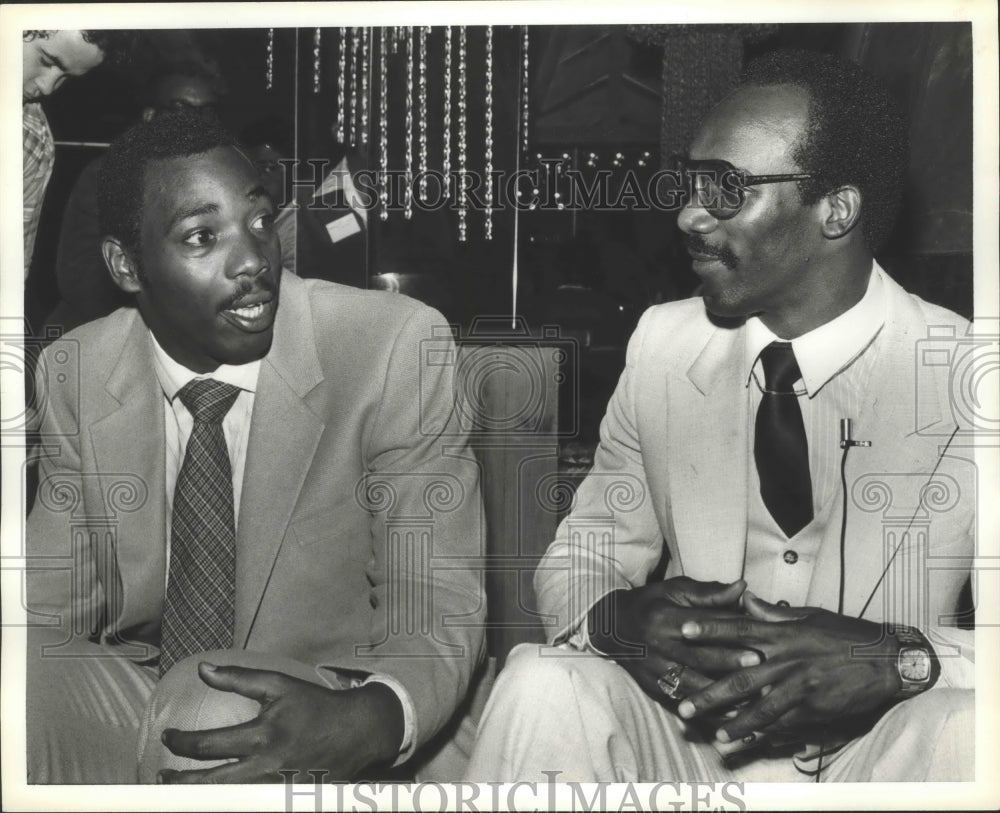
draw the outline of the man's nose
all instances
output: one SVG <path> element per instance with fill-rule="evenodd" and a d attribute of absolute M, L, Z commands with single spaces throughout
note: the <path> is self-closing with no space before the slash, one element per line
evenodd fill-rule
<path fill-rule="evenodd" d="M 54 72 L 49 71 L 44 73 L 36 79 L 35 84 L 41 96 L 49 96 L 53 94 L 59 82 L 60 75 Z"/>
<path fill-rule="evenodd" d="M 704 206 L 697 206 L 688 201 L 678 215 L 678 226 L 684 233 L 710 233 L 718 226 L 718 220 L 710 214 Z"/>
<path fill-rule="evenodd" d="M 234 248 L 234 252 L 230 259 L 229 270 L 229 277 L 235 277 L 245 275 L 255 276 L 262 272 L 269 270 L 271 266 L 267 251 L 267 241 L 256 235 L 248 229 L 244 231 Z"/>

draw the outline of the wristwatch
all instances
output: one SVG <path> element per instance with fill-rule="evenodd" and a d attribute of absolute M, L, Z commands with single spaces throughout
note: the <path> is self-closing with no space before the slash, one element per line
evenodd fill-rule
<path fill-rule="evenodd" d="M 928 690 L 936 681 L 940 671 L 940 666 L 933 650 L 926 638 L 914 627 L 896 627 L 895 636 L 900 645 L 896 664 L 901 685 L 895 699 L 905 699 Z"/>

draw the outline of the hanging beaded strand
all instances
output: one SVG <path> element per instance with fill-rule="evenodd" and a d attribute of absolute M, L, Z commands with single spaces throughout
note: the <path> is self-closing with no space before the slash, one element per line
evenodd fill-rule
<path fill-rule="evenodd" d="M 404 195 L 404 217 L 407 221 L 412 218 L 412 202 L 413 192 L 412 188 L 413 174 L 413 99 L 414 85 L 413 81 L 414 69 L 414 34 L 412 26 L 407 26 L 406 31 L 406 116 L 405 121 L 406 161 Z"/>
<path fill-rule="evenodd" d="M 313 93 L 317 95 L 320 91 L 321 74 L 321 28 L 314 29 L 313 46 Z"/>
<path fill-rule="evenodd" d="M 346 27 L 339 27 L 338 88 L 337 102 L 338 108 L 336 130 L 336 138 L 339 143 L 343 144 L 345 140 L 346 114 L 345 107 L 346 96 L 345 92 L 346 68 Z"/>
<path fill-rule="evenodd" d="M 486 187 L 485 240 L 493 240 L 493 204 L 494 200 L 492 179 L 493 167 L 493 26 L 486 26 L 485 84 L 485 177 Z"/>
<path fill-rule="evenodd" d="M 528 136 L 529 114 L 530 105 L 529 100 L 529 28 L 526 24 L 522 29 L 522 66 L 521 133 L 521 148 L 523 153 L 527 155 L 528 147 Z"/>
<path fill-rule="evenodd" d="M 369 142 L 369 98 L 370 44 L 372 33 L 371 27 L 363 27 L 362 32 L 362 62 L 361 66 L 362 78 L 360 142 L 366 146 Z"/>
<path fill-rule="evenodd" d="M 351 27 L 350 88 L 350 118 L 351 124 L 347 142 L 353 147 L 358 141 L 359 109 L 358 98 L 359 82 L 358 71 L 360 44 L 360 36 L 358 27 Z"/>
<path fill-rule="evenodd" d="M 266 58 L 266 69 L 265 76 L 266 90 L 271 90 L 273 86 L 274 70 L 274 52 L 275 28 L 269 28 L 267 37 Z"/>
<path fill-rule="evenodd" d="M 386 27 L 380 27 L 379 56 L 380 102 L 379 114 L 380 168 L 378 184 L 379 188 L 380 211 L 379 218 L 384 221 L 388 219 L 388 195 L 387 182 L 388 160 L 388 138 L 387 117 L 388 95 L 387 66 L 387 57 L 388 39 Z"/>
<path fill-rule="evenodd" d="M 450 195 L 451 152 L 451 98 L 453 66 L 452 61 L 452 26 L 445 26 L 444 58 L 444 75 L 443 80 L 444 94 L 443 151 L 442 171 L 444 176 L 444 194 L 446 198 Z"/>
<path fill-rule="evenodd" d="M 466 98 L 467 64 L 466 57 L 467 35 L 465 26 L 459 26 L 459 33 L 458 98 L 458 159 L 459 163 L 458 218 L 459 242 L 465 242 L 467 237 L 467 197 L 465 180 L 467 152 L 467 123 Z"/>
<path fill-rule="evenodd" d="M 427 94 L 427 38 L 429 27 L 421 25 L 419 33 L 419 60 L 418 64 L 419 72 L 418 85 L 419 107 L 419 172 L 420 176 L 419 193 L 421 200 L 427 201 L 428 141 L 427 131 L 428 123 Z"/>

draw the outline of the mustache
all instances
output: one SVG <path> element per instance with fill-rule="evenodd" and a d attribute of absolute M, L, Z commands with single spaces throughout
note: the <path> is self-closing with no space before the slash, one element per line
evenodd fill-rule
<path fill-rule="evenodd" d="M 714 247 L 707 242 L 704 237 L 699 234 L 689 234 L 685 236 L 685 245 L 688 251 L 693 253 L 716 258 L 729 268 L 734 268 L 737 263 L 737 257 L 732 251 L 724 247 Z"/>
<path fill-rule="evenodd" d="M 264 275 L 259 275 L 256 279 L 256 284 L 245 279 L 240 281 L 238 290 L 226 300 L 222 306 L 221 310 L 231 309 L 235 306 L 248 295 L 266 292 L 273 296 L 277 290 L 277 283 L 271 277 Z"/>

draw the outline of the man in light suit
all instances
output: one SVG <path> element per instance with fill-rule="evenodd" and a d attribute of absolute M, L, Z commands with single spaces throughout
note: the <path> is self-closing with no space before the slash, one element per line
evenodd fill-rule
<path fill-rule="evenodd" d="M 110 149 L 100 191 L 105 260 L 116 283 L 137 303 L 82 327 L 47 348 L 39 374 L 43 446 L 38 497 L 27 524 L 29 636 L 28 661 L 28 777 L 30 782 L 281 782 L 280 770 L 323 771 L 323 780 L 345 780 L 406 762 L 446 724 L 462 701 L 482 652 L 484 600 L 478 570 L 482 536 L 478 470 L 455 416 L 451 366 L 422 359 L 423 339 L 441 342 L 440 315 L 411 299 L 300 279 L 281 272 L 273 205 L 251 164 L 219 124 L 188 114 L 165 114 L 132 129 Z M 195 440 L 216 450 L 196 465 L 227 474 L 189 485 Z M 190 392 L 225 392 L 229 411 L 208 418 Z"/>
<path fill-rule="evenodd" d="M 536 573 L 535 587 L 550 647 L 522 646 L 509 658 L 486 708 L 467 777 L 477 780 L 679 781 L 958 780 L 974 775 L 972 633 L 951 627 L 973 553 L 975 475 L 949 382 L 949 353 L 967 334 L 966 320 L 906 293 L 875 264 L 872 254 L 888 233 L 901 193 L 907 159 L 905 126 L 882 88 L 856 66 L 819 54 L 788 52 L 767 56 L 749 68 L 745 81 L 710 113 L 677 171 L 692 186 L 678 220 L 703 285 L 701 298 L 655 306 L 644 315 L 629 344 L 626 367 L 603 421 L 595 464 Z M 937 366 L 927 366 L 921 345 L 938 351 Z"/>

